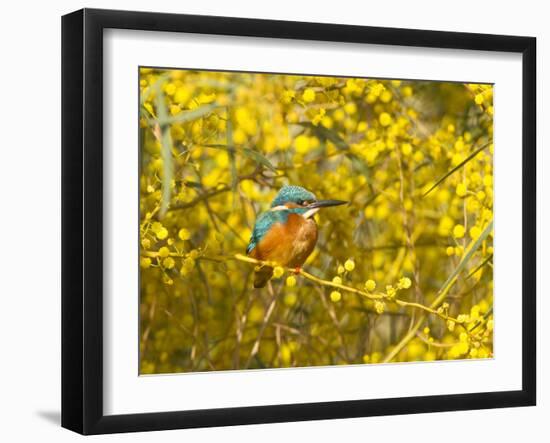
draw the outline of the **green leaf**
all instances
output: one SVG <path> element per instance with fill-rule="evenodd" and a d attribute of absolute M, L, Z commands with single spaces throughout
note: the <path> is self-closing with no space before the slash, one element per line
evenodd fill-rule
<path fill-rule="evenodd" d="M 236 151 L 238 152 L 242 151 L 244 155 L 245 155 L 250 158 L 256 162 L 261 164 L 274 172 L 278 171 L 276 169 L 266 157 L 259 152 L 250 148 L 243 147 Z"/>
<path fill-rule="evenodd" d="M 169 205 L 171 197 L 171 183 L 174 172 L 174 167 L 172 155 L 172 146 L 173 146 L 169 124 L 162 124 L 159 122 L 166 122 L 168 114 L 166 107 L 162 90 L 159 83 L 156 84 L 156 105 L 159 124 L 161 132 L 161 155 L 163 162 L 162 193 L 161 206 L 159 212 L 160 218 L 164 217 Z"/>
<path fill-rule="evenodd" d="M 179 123 L 184 123 L 188 122 L 193 121 L 206 115 L 210 113 L 215 109 L 219 107 L 219 104 L 213 103 L 204 105 L 192 110 L 188 111 L 182 112 L 174 116 L 165 115 L 162 119 L 159 112 L 159 124 L 163 125 L 167 125 Z"/>
<path fill-rule="evenodd" d="M 342 150 L 349 150 L 349 146 L 345 141 L 336 131 L 332 130 L 320 125 L 316 126 L 311 123 L 307 122 L 298 122 L 297 125 L 308 128 L 313 132 L 314 132 L 322 139 L 331 141 L 335 146 Z"/>
<path fill-rule="evenodd" d="M 484 229 L 480 236 L 468 246 L 463 257 L 458 265 L 444 283 L 438 293 L 438 297 L 434 301 L 431 306 L 433 308 L 441 303 L 457 280 L 458 276 L 476 251 L 492 230 L 493 226 L 493 220 L 491 220 Z"/>
<path fill-rule="evenodd" d="M 427 196 L 427 195 L 444 181 L 451 175 L 455 172 L 461 168 L 483 150 L 488 147 L 492 143 L 487 143 L 482 146 L 474 151 L 464 160 L 445 174 L 445 175 L 438 179 L 434 185 L 423 194 L 423 197 Z"/>
<path fill-rule="evenodd" d="M 237 170 L 236 161 L 235 150 L 228 150 L 229 157 L 231 169 L 231 186 L 234 193 L 237 187 L 238 181 L 238 174 Z M 226 122 L 226 142 L 227 146 L 231 146 L 233 139 L 233 127 L 229 108 L 226 108 L 227 121 Z"/>
<path fill-rule="evenodd" d="M 491 253 L 479 266 L 478 266 L 472 271 L 470 272 L 466 278 L 467 279 L 471 278 L 474 275 L 482 268 L 492 260 L 493 256 Z"/>

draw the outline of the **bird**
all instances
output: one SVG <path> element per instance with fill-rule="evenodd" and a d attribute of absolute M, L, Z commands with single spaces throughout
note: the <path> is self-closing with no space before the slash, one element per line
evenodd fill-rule
<path fill-rule="evenodd" d="M 248 256 L 257 260 L 273 262 L 283 267 L 294 268 L 298 272 L 315 247 L 318 237 L 318 230 L 314 215 L 322 208 L 343 205 L 349 202 L 341 200 L 318 200 L 314 194 L 303 187 L 292 185 L 284 185 L 279 191 L 271 203 L 271 208 L 257 217 L 246 252 Z M 271 278 L 273 274 L 273 267 L 265 265 L 256 267 L 253 284 L 254 288 L 263 288 Z"/>

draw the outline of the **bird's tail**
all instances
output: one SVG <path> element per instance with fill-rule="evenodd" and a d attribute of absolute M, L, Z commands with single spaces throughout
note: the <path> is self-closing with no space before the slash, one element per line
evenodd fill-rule
<path fill-rule="evenodd" d="M 268 266 L 255 267 L 254 279 L 254 283 L 253 281 L 254 288 L 263 288 L 271 278 L 273 274 L 273 267 Z"/>

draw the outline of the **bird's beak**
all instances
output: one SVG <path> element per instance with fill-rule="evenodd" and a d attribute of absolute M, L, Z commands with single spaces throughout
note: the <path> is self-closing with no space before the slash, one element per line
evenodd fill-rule
<path fill-rule="evenodd" d="M 319 200 L 312 203 L 307 206 L 310 209 L 320 208 L 327 207 L 342 205 L 349 203 L 347 201 L 335 200 Z"/>

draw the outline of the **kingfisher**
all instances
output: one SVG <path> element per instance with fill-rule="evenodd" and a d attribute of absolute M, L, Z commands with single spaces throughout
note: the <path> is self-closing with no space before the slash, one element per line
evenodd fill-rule
<path fill-rule="evenodd" d="M 281 266 L 294 268 L 298 271 L 314 249 L 318 236 L 318 230 L 314 215 L 322 208 L 341 205 L 349 203 L 341 200 L 318 200 L 313 193 L 300 186 L 285 185 L 280 190 L 272 202 L 269 210 L 259 215 L 257 219 L 246 251 L 248 256 L 260 260 L 274 262 Z M 255 269 L 254 288 L 263 288 L 273 275 L 273 268 L 269 266 L 262 266 Z"/>

